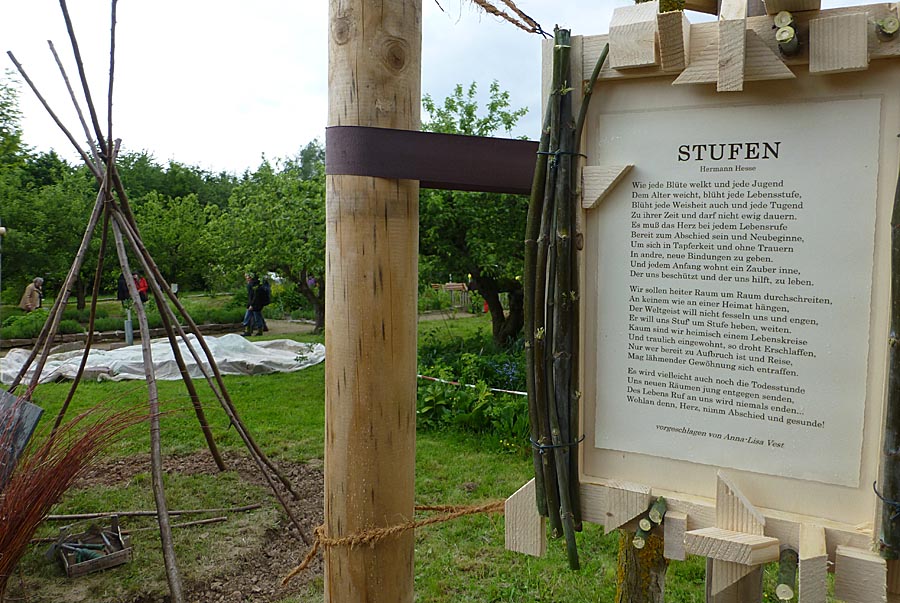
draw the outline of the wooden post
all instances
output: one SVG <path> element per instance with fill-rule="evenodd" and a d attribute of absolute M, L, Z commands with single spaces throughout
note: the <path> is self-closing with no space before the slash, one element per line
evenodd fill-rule
<path fill-rule="evenodd" d="M 368 529 L 391 526 L 412 519 L 414 508 L 418 181 L 352 176 L 328 176 L 326 188 L 326 350 L 325 524 L 327 537 L 340 538 Z M 422 0 L 329 0 L 329 125 L 362 126 L 418 130 L 420 125 Z M 404 603 L 413 601 L 414 534 L 410 531 L 382 540 L 371 546 L 325 548 L 325 601 Z"/>

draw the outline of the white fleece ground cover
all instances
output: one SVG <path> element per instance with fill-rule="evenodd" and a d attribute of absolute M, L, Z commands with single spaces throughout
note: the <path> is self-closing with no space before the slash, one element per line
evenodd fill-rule
<path fill-rule="evenodd" d="M 227 334 L 220 337 L 204 337 L 222 375 L 254 375 L 278 372 L 294 372 L 325 361 L 325 345 L 301 343 L 287 339 L 263 341 L 250 341 L 237 334 Z M 145 380 L 144 360 L 140 344 L 111 350 L 91 349 L 83 378 L 89 380 Z M 82 359 L 83 350 L 51 354 L 41 374 L 40 383 L 74 379 Z M 168 338 L 151 341 L 151 354 L 157 380 L 179 380 L 181 376 Z M 4 358 L 0 358 L 0 383 L 10 384 L 30 355 L 30 349 L 13 349 Z M 179 340 L 180 350 L 192 378 L 198 379 L 203 377 L 201 370 L 184 341 Z M 202 361 L 203 368 L 209 373 L 210 369 L 205 354 L 192 334 L 187 339 Z M 34 374 L 33 364 L 26 378 L 26 382 Z"/>

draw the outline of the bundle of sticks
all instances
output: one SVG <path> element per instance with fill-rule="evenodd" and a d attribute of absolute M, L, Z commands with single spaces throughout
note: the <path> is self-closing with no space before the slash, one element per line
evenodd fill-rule
<path fill-rule="evenodd" d="M 569 564 L 572 569 L 579 569 L 575 532 L 581 530 L 577 446 L 580 442 L 578 435 L 578 282 L 576 238 L 576 203 L 580 193 L 578 181 L 581 135 L 593 86 L 608 52 L 608 46 L 603 50 L 586 89 L 578 115 L 574 115 L 572 94 L 573 90 L 570 63 L 571 31 L 557 28 L 555 32 L 551 88 L 546 110 L 533 183 L 526 230 L 524 283 L 525 299 L 526 369 L 538 512 L 549 519 L 553 537 L 565 536 Z"/>

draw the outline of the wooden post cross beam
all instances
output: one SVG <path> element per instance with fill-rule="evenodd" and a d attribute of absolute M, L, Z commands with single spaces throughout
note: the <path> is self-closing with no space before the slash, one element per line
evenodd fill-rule
<path fill-rule="evenodd" d="M 365 176 L 396 179 L 419 180 L 422 187 L 451 190 L 521 194 L 530 194 L 538 144 L 534 141 L 446 134 L 356 126 L 333 126 L 326 129 L 326 174 Z"/>

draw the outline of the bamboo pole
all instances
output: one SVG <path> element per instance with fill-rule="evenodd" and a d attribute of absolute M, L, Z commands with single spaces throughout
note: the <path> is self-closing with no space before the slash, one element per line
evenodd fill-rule
<path fill-rule="evenodd" d="M 329 538 L 342 538 L 368 529 L 391 526 L 412 519 L 414 507 L 418 181 L 332 175 L 326 177 L 326 349 L 325 531 Z M 420 126 L 422 0 L 329 0 L 329 124 L 418 130 Z M 413 601 L 414 532 L 409 531 L 367 547 L 328 547 L 325 552 L 325 599 L 334 602 L 407 603 Z"/>

